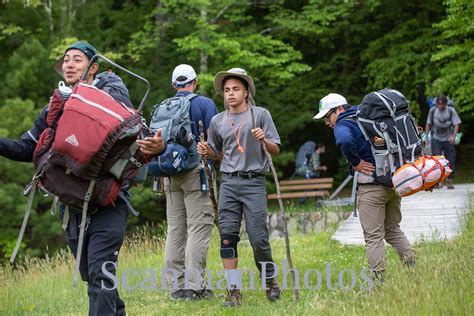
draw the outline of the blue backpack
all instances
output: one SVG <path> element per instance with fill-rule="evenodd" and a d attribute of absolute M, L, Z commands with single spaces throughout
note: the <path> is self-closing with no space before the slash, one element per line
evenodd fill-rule
<path fill-rule="evenodd" d="M 153 176 L 158 177 L 170 176 L 175 175 L 189 171 L 198 166 L 200 161 L 195 139 L 192 132 L 192 121 L 190 117 L 190 112 L 191 100 L 198 96 L 192 93 L 185 96 L 176 96 L 162 101 L 159 105 L 155 105 L 152 111 L 150 127 L 154 133 L 161 128 L 161 134 L 166 144 L 166 150 L 155 159 L 149 163 L 149 168 L 148 173 Z"/>

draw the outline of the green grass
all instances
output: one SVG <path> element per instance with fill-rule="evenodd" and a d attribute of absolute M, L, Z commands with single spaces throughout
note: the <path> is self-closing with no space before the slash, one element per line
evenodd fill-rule
<path fill-rule="evenodd" d="M 387 272 L 385 284 L 374 287 L 371 291 L 360 290 L 361 278 L 357 275 L 356 287 L 348 292 L 341 289 L 329 290 L 326 285 L 326 264 L 331 264 L 333 270 L 331 284 L 338 284 L 338 272 L 349 267 L 358 273 L 367 265 L 364 247 L 343 246 L 330 239 L 330 233 L 291 237 L 293 262 L 300 272 L 310 269 L 320 270 L 323 278 L 321 290 L 300 290 L 301 300 L 294 304 L 291 290 L 284 291 L 282 299 L 276 303 L 268 303 L 263 290 L 244 290 L 244 306 L 237 309 L 225 309 L 221 307 L 222 297 L 196 302 L 180 302 L 170 301 L 168 292 L 160 290 L 127 290 L 119 287 L 120 295 L 125 301 L 129 315 L 143 314 L 150 315 L 231 315 L 235 314 L 254 315 L 278 315 L 282 314 L 301 315 L 326 314 L 333 315 L 349 314 L 368 315 L 464 315 L 471 314 L 474 309 L 473 265 L 474 259 L 474 221 L 472 217 L 466 221 L 462 235 L 451 241 L 427 241 L 416 244 L 417 265 L 414 270 L 407 270 L 399 261 L 393 249 L 387 247 Z M 77 289 L 72 289 L 72 276 L 73 262 L 69 253 L 63 252 L 46 259 L 31 259 L 24 263 L 24 268 L 14 270 L 4 266 L 0 271 L 0 315 L 21 315 L 25 314 L 44 315 L 87 315 L 88 303 L 85 284 L 81 283 Z M 140 232 L 127 241 L 120 256 L 119 275 L 126 269 L 161 269 L 163 260 L 162 246 L 164 241 Z M 214 271 L 222 270 L 219 255 L 217 231 L 214 231 L 207 267 Z M 242 242 L 239 246 L 239 264 L 241 268 L 255 270 L 250 247 Z M 280 263 L 285 257 L 283 240 L 271 240 L 275 262 Z M 129 279 L 132 285 L 143 281 L 142 276 Z M 157 288 L 161 286 L 161 274 L 157 273 Z M 313 272 L 310 285 L 315 286 L 316 277 Z M 344 282 L 348 287 L 350 283 L 348 272 Z M 217 294 L 223 294 L 223 290 L 216 290 Z M 303 286 L 303 279 L 300 275 L 300 281 Z M 255 286 L 259 287 L 258 277 Z"/>
<path fill-rule="evenodd" d="M 328 206 L 324 207 L 315 205 L 315 201 L 311 201 L 311 203 L 307 201 L 307 202 L 303 204 L 293 203 L 285 203 L 285 213 L 292 213 L 315 212 L 351 212 L 353 209 L 353 205 L 339 206 Z M 280 213 L 279 205 L 271 205 L 267 208 L 269 213 Z"/>

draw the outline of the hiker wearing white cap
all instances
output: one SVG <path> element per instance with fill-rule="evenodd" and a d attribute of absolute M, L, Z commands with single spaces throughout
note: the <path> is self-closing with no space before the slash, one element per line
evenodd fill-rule
<path fill-rule="evenodd" d="M 166 277 L 171 289 L 171 299 L 178 299 L 195 300 L 209 297 L 213 293 L 206 287 L 203 274 L 206 268 L 206 263 L 211 235 L 214 221 L 214 211 L 207 193 L 201 190 L 201 175 L 204 167 L 197 162 L 193 167 L 179 174 L 164 177 L 164 189 L 166 196 L 167 234 L 164 258 L 165 268 L 167 272 Z M 192 121 L 191 127 L 192 135 L 196 143 L 199 141 L 199 121 L 203 121 L 204 131 L 207 131 L 212 117 L 218 113 L 216 105 L 211 99 L 194 93 L 197 87 L 197 75 L 192 66 L 185 64 L 179 64 L 173 71 L 171 81 L 176 93 L 174 97 L 167 99 L 162 102 L 178 102 L 180 107 L 186 106 L 184 102 L 189 105 L 189 114 L 186 118 Z"/>
<path fill-rule="evenodd" d="M 178 88 L 183 88 L 193 81 L 196 82 L 197 76 L 195 71 L 193 67 L 187 64 L 181 64 L 177 66 L 176 66 L 172 74 L 172 83 L 173 87 Z"/>
<path fill-rule="evenodd" d="M 281 291 L 277 283 L 266 223 L 266 215 L 267 203 L 265 183 L 265 176 L 269 169 L 269 162 L 261 144 L 263 141 L 271 155 L 279 154 L 280 146 L 280 139 L 269 111 L 255 105 L 254 98 L 256 91 L 252 78 L 241 68 L 233 68 L 224 72 L 220 72 L 215 76 L 214 87 L 218 94 L 224 97 L 225 111 L 220 113 L 213 118 L 209 127 L 207 143 L 198 143 L 198 152 L 211 158 L 221 160 L 220 170 L 223 174 L 220 188 L 219 205 L 219 229 L 221 237 L 221 244 L 220 253 L 225 271 L 228 288 L 225 306 L 239 306 L 242 302 L 241 290 L 242 286 L 242 276 L 237 269 L 238 256 L 237 245 L 239 241 L 241 219 L 244 214 L 247 231 L 254 255 L 254 259 L 263 281 L 266 285 L 266 293 L 269 300 L 274 301 L 279 299 Z"/>
<path fill-rule="evenodd" d="M 385 267 L 384 239 L 396 249 L 401 260 L 408 266 L 413 266 L 415 259 L 410 243 L 400 228 L 401 217 L 401 199 L 392 188 L 381 182 L 377 181 L 375 170 L 375 159 L 372 153 L 371 146 L 364 136 L 356 121 L 357 106 L 350 106 L 342 95 L 331 93 L 320 100 L 319 111 L 314 117 L 315 120 L 324 119 L 326 124 L 333 129 L 336 143 L 350 164 L 350 173 L 358 172 L 357 207 L 366 245 L 369 266 L 375 278 L 383 282 Z"/>

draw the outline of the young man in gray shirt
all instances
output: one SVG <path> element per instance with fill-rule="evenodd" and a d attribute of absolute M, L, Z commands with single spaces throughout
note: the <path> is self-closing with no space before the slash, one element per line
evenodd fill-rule
<path fill-rule="evenodd" d="M 425 130 L 426 135 L 429 135 L 431 130 L 431 146 L 433 155 L 442 155 L 443 153 L 450 163 L 453 173 L 447 178 L 447 189 L 454 189 L 453 181 L 454 177 L 454 166 L 456 158 L 456 152 L 454 144 L 456 135 L 459 130 L 459 125 L 461 124 L 461 120 L 454 107 L 447 106 L 448 100 L 446 96 L 442 95 L 436 98 L 436 105 L 430 109 Z M 426 145 L 429 146 L 429 137 L 427 137 Z"/>
<path fill-rule="evenodd" d="M 242 284 L 241 275 L 237 268 L 238 259 L 237 244 L 240 239 L 240 225 L 243 214 L 246 222 L 246 227 L 256 264 L 262 278 L 266 283 L 266 293 L 269 300 L 273 301 L 279 299 L 281 291 L 276 281 L 268 230 L 266 224 L 267 212 L 267 202 L 265 182 L 265 175 L 269 170 L 269 163 L 261 145 L 266 146 L 271 155 L 277 155 L 280 150 L 280 139 L 270 114 L 268 110 L 254 105 L 255 86 L 251 77 L 241 68 L 233 68 L 226 72 L 221 72 L 216 75 L 214 82 L 215 90 L 223 97 L 226 110 L 213 117 L 208 132 L 208 143 L 198 143 L 198 152 L 211 158 L 221 160 L 220 170 L 223 174 L 221 183 L 219 201 L 219 228 L 221 239 L 221 248 L 220 252 L 226 276 L 228 289 L 225 306 L 239 306 L 242 302 L 241 290 Z"/>

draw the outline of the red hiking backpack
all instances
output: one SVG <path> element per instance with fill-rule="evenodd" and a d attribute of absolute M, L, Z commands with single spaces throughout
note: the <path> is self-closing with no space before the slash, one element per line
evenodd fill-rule
<path fill-rule="evenodd" d="M 65 102 L 58 90 L 54 92 L 47 117 L 48 128 L 44 130 L 40 137 L 34 153 L 33 159 L 37 172 L 35 177 L 41 189 L 57 197 L 59 201 L 71 207 L 82 209 L 87 201 L 87 208 L 91 209 L 97 206 L 108 206 L 116 200 L 123 180 L 132 179 L 144 161 L 136 143 L 137 138 L 142 134 L 145 126 L 140 113 L 118 102 L 105 92 L 93 86 L 81 82 L 75 88 L 72 95 Z"/>

